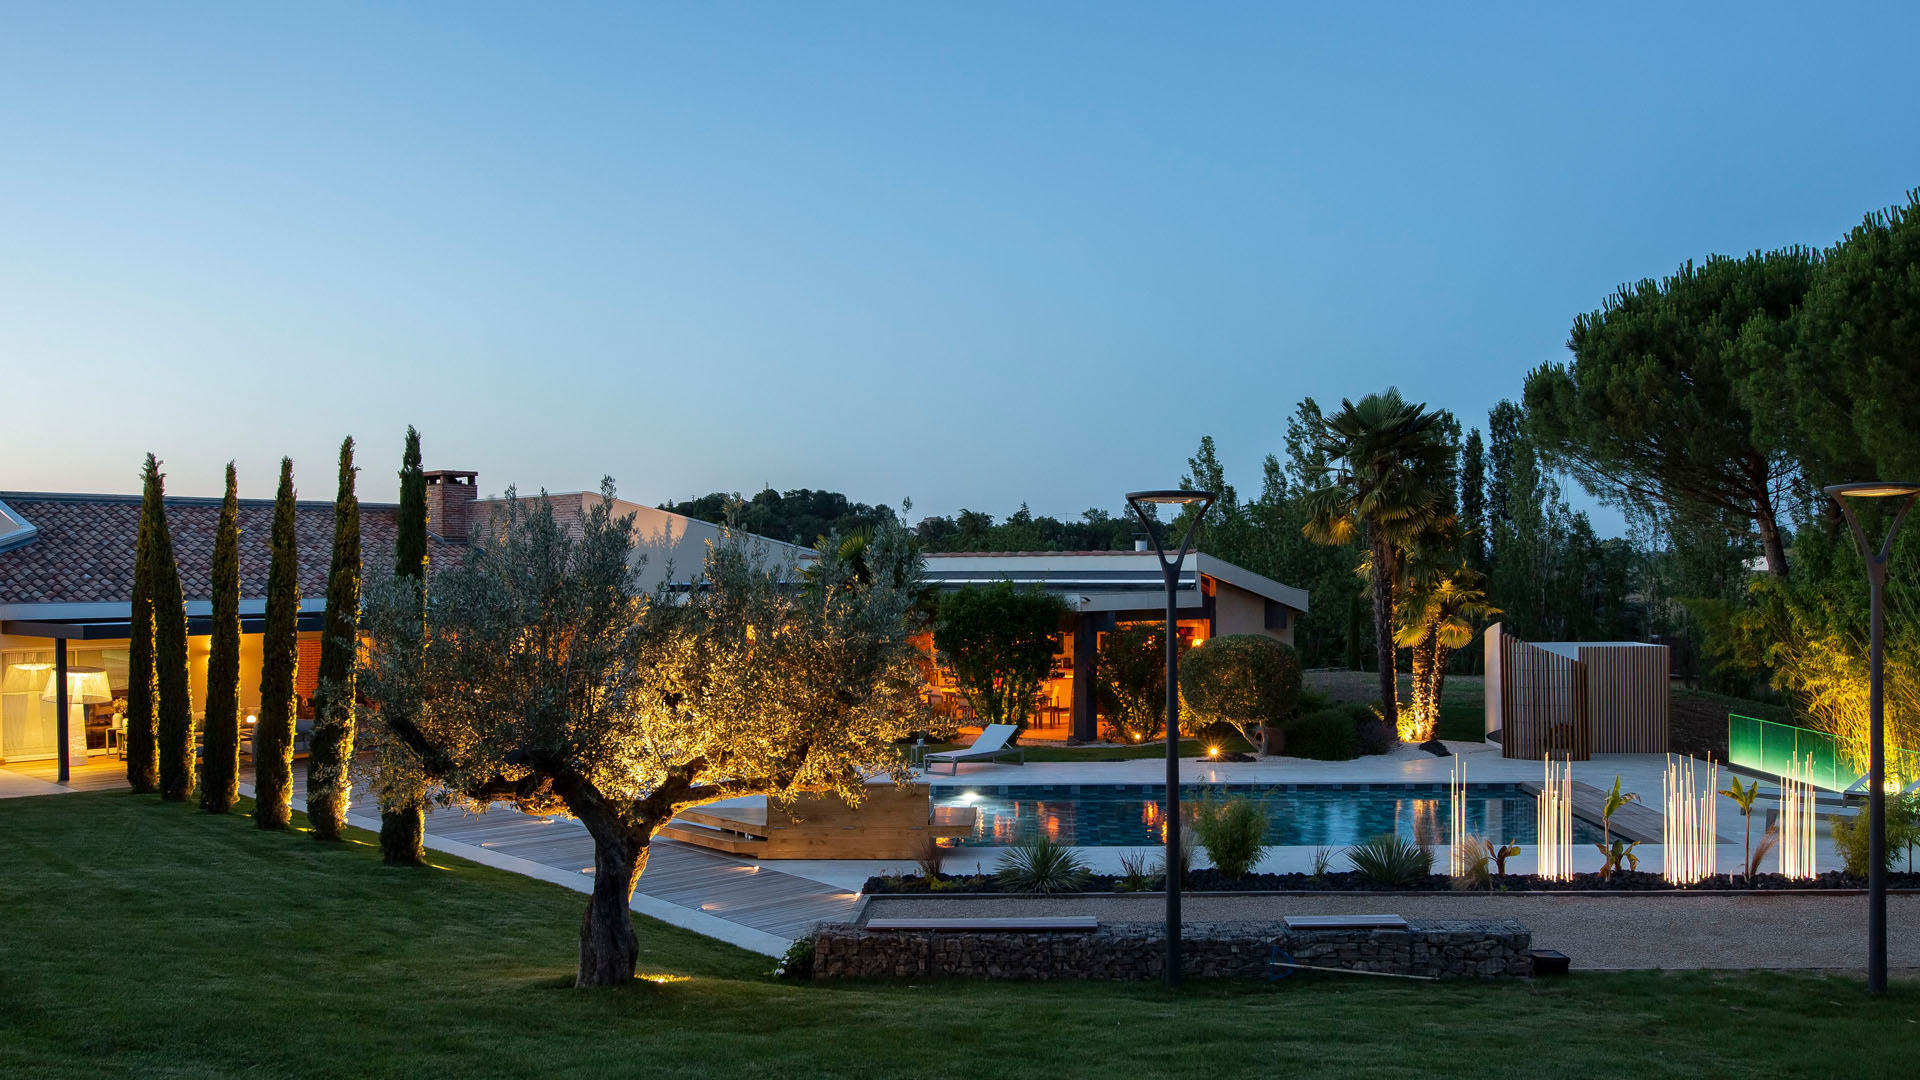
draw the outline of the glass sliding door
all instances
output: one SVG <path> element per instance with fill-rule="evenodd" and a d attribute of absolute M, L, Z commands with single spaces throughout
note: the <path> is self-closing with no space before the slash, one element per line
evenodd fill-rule
<path fill-rule="evenodd" d="M 57 756 L 58 744 L 57 708 L 55 704 L 41 701 L 41 697 L 54 675 L 54 656 L 52 651 L 22 651 L 0 652 L 0 761 L 50 760 Z"/>

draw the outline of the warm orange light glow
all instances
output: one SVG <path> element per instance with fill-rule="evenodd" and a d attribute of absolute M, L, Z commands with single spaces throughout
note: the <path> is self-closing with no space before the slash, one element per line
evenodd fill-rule
<path fill-rule="evenodd" d="M 1217 758 L 1220 754 L 1220 747 L 1216 745 L 1208 747 L 1207 753 L 1210 758 Z"/>

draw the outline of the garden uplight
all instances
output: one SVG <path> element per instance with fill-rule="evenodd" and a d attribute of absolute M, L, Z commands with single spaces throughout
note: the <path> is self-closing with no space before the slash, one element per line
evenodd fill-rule
<path fill-rule="evenodd" d="M 1216 745 L 1208 747 L 1207 753 L 1210 758 L 1218 758 L 1220 754 L 1220 747 Z"/>

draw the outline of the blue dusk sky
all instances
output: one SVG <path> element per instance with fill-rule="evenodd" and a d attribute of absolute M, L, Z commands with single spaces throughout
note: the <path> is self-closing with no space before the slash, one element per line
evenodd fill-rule
<path fill-rule="evenodd" d="M 1302 395 L 1329 404 L 1391 385 L 1476 423 L 1536 365 L 1561 358 L 1570 321 L 1624 283 L 1718 252 L 1830 241 L 1920 182 L 1920 4 L 1340 5 L 1101 4 L 8 4 L 0 22 L 0 488 L 132 492 L 144 451 L 164 457 L 174 493 L 217 495 L 222 462 L 238 459 L 245 495 L 270 496 L 278 456 L 294 457 L 305 497 L 330 498 L 338 439 L 361 440 L 364 496 L 391 499 L 404 426 L 422 427 L 428 466 L 479 470 L 482 488 L 586 489 L 612 473 L 626 496 L 649 503 L 719 490 L 819 486 L 925 513 L 1120 510 L 1123 490 L 1174 483 L 1201 435 L 1211 433 L 1245 494 Z"/>

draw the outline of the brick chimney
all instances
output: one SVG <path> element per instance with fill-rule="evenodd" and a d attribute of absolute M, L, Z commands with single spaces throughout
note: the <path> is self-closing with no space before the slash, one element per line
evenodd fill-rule
<path fill-rule="evenodd" d="M 476 498 L 476 472 L 452 470 L 430 470 L 424 472 L 429 531 L 443 540 L 454 543 L 465 543 L 469 538 L 473 508 Z"/>

